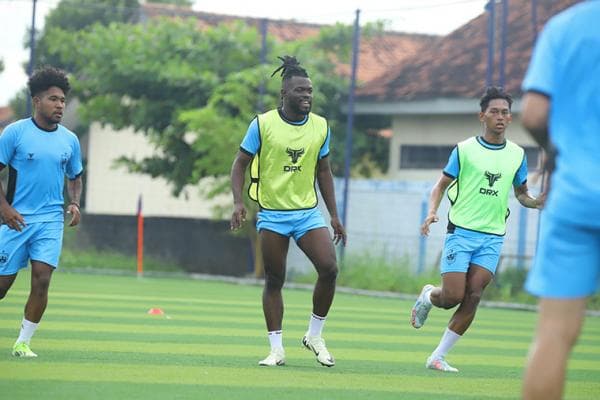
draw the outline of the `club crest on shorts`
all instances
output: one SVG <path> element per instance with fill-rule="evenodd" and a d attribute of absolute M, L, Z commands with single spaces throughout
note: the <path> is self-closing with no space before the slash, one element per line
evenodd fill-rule
<path fill-rule="evenodd" d="M 8 260 L 8 253 L 4 252 L 6 251 L 1 251 L 0 254 L 0 264 L 5 264 Z"/>
<path fill-rule="evenodd" d="M 455 249 L 448 249 L 447 253 L 446 254 L 446 260 L 448 264 L 451 264 L 455 262 L 456 258 L 456 252 L 453 250 Z"/>

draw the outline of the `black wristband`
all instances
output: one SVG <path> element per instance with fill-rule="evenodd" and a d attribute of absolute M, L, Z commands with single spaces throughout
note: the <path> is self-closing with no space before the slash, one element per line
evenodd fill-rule
<path fill-rule="evenodd" d="M 75 205 L 79 210 L 80 208 L 80 204 L 76 202 L 72 201 L 68 204 L 71 205 Z"/>

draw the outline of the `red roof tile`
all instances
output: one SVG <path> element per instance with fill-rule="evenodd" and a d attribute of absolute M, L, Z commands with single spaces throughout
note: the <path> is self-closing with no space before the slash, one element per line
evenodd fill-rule
<path fill-rule="evenodd" d="M 408 101 L 441 97 L 454 98 L 475 98 L 480 96 L 486 83 L 487 62 L 488 52 L 487 47 L 488 13 L 482 14 L 430 46 L 423 52 L 410 59 L 404 59 L 402 64 L 389 69 L 387 73 L 363 86 L 358 90 L 358 95 L 361 100 L 388 101 Z M 525 73 L 530 57 L 533 41 L 533 33 L 531 0 L 510 0 L 509 7 L 504 87 L 511 93 L 520 95 L 520 85 Z M 537 2 L 537 23 L 539 31 L 550 17 L 578 1 L 574 0 L 542 0 Z M 496 21 L 494 83 L 498 81 L 501 22 L 502 7 L 499 2 L 495 8 Z"/>
<path fill-rule="evenodd" d="M 356 78 L 361 82 L 366 83 L 385 73 L 391 68 L 395 68 L 406 59 L 413 57 L 436 41 L 439 37 L 428 35 L 387 32 L 382 35 L 368 40 L 363 40 L 360 45 L 359 62 L 359 67 Z M 214 26 L 224 23 L 233 23 L 239 21 L 243 21 L 249 25 L 259 28 L 262 18 L 235 16 L 194 11 L 190 8 L 154 3 L 147 3 L 142 6 L 143 17 L 148 18 L 154 18 L 164 16 L 168 16 L 185 18 L 190 17 L 196 18 L 200 27 Z M 298 22 L 293 20 L 281 20 L 267 19 L 268 25 L 268 33 L 282 41 L 289 41 L 316 36 L 325 25 Z M 338 69 L 340 73 L 349 75 L 351 67 L 347 64 L 340 64 Z"/>

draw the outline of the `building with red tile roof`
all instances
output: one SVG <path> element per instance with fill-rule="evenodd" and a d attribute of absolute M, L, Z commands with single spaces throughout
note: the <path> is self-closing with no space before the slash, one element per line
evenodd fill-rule
<path fill-rule="evenodd" d="M 480 134 L 481 128 L 478 117 L 479 99 L 485 89 L 488 71 L 488 33 L 489 11 L 482 10 L 482 14 L 446 36 L 440 38 L 414 57 L 406 59 L 377 78 L 362 85 L 358 88 L 355 112 L 359 115 L 385 115 L 391 117 L 393 134 L 390 143 L 388 178 L 414 180 L 435 180 L 445 164 L 452 147 L 458 142 L 470 136 Z M 507 131 L 507 137 L 525 147 L 529 157 L 530 170 L 536 167 L 538 153 L 534 143 L 520 125 L 520 86 L 528 65 L 536 34 L 550 17 L 578 2 L 574 0 L 510 0 L 507 21 L 504 81 L 504 87 L 516 100 L 512 107 L 513 123 Z M 501 43 L 503 8 L 500 1 L 495 1 L 494 63 L 492 84 L 497 85 L 499 81 L 500 55 L 499 47 Z M 533 24 L 533 14 L 537 23 Z M 535 13 L 532 7 L 536 4 Z"/>
<path fill-rule="evenodd" d="M 488 25 L 489 13 L 485 12 L 448 35 L 439 39 L 414 57 L 404 60 L 378 78 L 363 85 L 358 94 L 362 100 L 383 101 L 408 101 L 443 97 L 450 98 L 477 98 L 486 84 L 488 48 Z M 516 95 L 520 95 L 520 85 L 526 70 L 536 34 L 550 17 L 578 1 L 574 0 L 544 0 L 535 2 L 531 0 L 510 0 L 507 22 L 506 45 L 505 89 Z M 495 4 L 495 33 L 494 81 L 498 82 L 499 73 L 502 20 L 502 9 L 500 1 Z M 532 13 L 533 4 L 537 4 L 536 13 L 537 24 L 534 29 Z"/>

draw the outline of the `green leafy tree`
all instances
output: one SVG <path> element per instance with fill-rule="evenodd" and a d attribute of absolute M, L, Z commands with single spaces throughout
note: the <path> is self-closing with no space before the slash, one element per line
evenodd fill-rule
<path fill-rule="evenodd" d="M 29 92 L 27 88 L 23 88 L 23 89 L 16 93 L 16 95 L 10 100 L 9 104 L 11 108 L 16 119 L 21 119 L 29 117 L 27 110 L 27 97 L 29 96 Z"/>
<path fill-rule="evenodd" d="M 242 24 L 215 27 L 199 31 L 194 20 L 183 21 L 163 19 L 151 21 L 144 25 L 112 24 L 108 26 L 97 25 L 89 30 L 73 34 L 66 32 L 56 32 L 53 50 L 58 56 L 74 64 L 77 74 L 73 81 L 82 103 L 80 113 L 85 119 L 111 125 L 117 129 L 131 127 L 147 136 L 160 150 L 157 155 L 143 159 L 123 159 L 119 161 L 133 171 L 166 178 L 172 185 L 174 194 L 178 195 L 185 186 L 197 184 L 204 177 L 216 178 L 214 192 L 225 185 L 219 178 L 227 177 L 232 159 L 250 120 L 257 111 L 259 86 L 264 82 L 267 90 L 263 103 L 269 108 L 278 106 L 280 79 L 266 79 L 270 71 L 259 63 L 260 39 L 257 31 Z M 270 54 L 296 54 L 311 73 L 315 87 L 315 112 L 327 115 L 333 112 L 339 115 L 339 106 L 347 86 L 346 81 L 335 73 L 334 65 L 326 54 L 304 42 L 292 42 L 280 44 L 269 41 Z"/>
<path fill-rule="evenodd" d="M 132 22 L 137 21 L 139 13 L 139 5 L 138 0 L 63 0 L 46 16 L 43 30 L 36 32 L 35 57 L 34 66 L 49 65 L 65 69 L 70 72 L 74 70 L 74 64 L 60 58 L 57 53 L 53 53 L 48 50 L 50 46 L 56 39 L 53 35 L 57 30 L 74 34 L 95 24 L 107 25 L 113 22 Z M 9 101 L 17 119 L 28 117 L 26 107 L 28 93 L 25 88 Z M 30 49 L 30 29 L 24 37 L 24 47 Z M 27 60 L 22 69 L 27 70 L 29 62 Z M 78 42 L 72 45 L 79 46 Z"/>
<path fill-rule="evenodd" d="M 53 34 L 54 39 L 49 48 L 49 53 L 71 64 L 75 72 L 72 81 L 81 103 L 79 115 L 85 120 L 108 124 L 117 129 L 129 127 L 146 136 L 158 149 L 155 155 L 140 159 L 124 157 L 117 162 L 134 172 L 165 178 L 171 184 L 174 195 L 179 195 L 186 186 L 200 185 L 208 196 L 226 192 L 229 187 L 229 172 L 231 163 L 249 123 L 258 110 L 258 104 L 263 104 L 265 110 L 278 106 L 281 77 L 269 78 L 270 73 L 278 64 L 276 55 L 295 54 L 310 73 L 315 89 L 313 111 L 328 117 L 333 134 L 332 158 L 335 172 L 341 175 L 344 155 L 345 116 L 340 107 L 347 100 L 348 79 L 337 73 L 330 46 L 319 43 L 317 39 L 281 43 L 268 38 L 269 66 L 260 64 L 260 39 L 258 31 L 241 23 L 198 30 L 196 20 L 155 19 L 141 25 L 115 23 L 104 26 L 97 24 L 84 31 L 72 32 L 57 29 Z M 372 139 L 363 134 L 355 136 L 355 159 L 364 160 Z M 264 97 L 259 99 L 259 88 L 264 85 Z M 372 167 L 373 161 L 367 156 L 365 165 Z"/>
<path fill-rule="evenodd" d="M 391 127 L 391 118 L 384 116 L 376 116 L 354 115 L 354 128 L 352 132 L 351 177 L 369 177 L 381 175 L 388 168 L 389 148 L 389 139 L 378 135 L 378 130 Z M 329 59 L 338 63 L 350 64 L 352 55 L 354 30 L 353 26 L 338 23 L 331 26 L 323 28 L 318 36 L 310 40 L 312 46 L 327 55 Z M 331 154 L 331 165 L 334 175 L 340 176 L 344 175 L 345 169 L 347 130 L 347 115 L 343 113 L 341 105 L 347 103 L 347 94 L 349 89 L 347 86 L 335 93 L 337 99 L 326 112 L 327 117 L 331 120 L 336 134 L 332 136 L 331 146 L 334 150 Z M 380 36 L 385 34 L 385 23 L 381 21 L 367 23 L 361 27 L 361 46 L 367 40 L 376 40 Z M 349 85 L 350 81 L 346 80 L 345 85 Z"/>
<path fill-rule="evenodd" d="M 34 65 L 51 65 L 63 68 L 70 71 L 73 64 L 67 62 L 48 50 L 50 46 L 56 39 L 53 35 L 57 29 L 74 34 L 95 24 L 107 25 L 113 22 L 132 22 L 137 21 L 139 13 L 139 5 L 138 0 L 63 0 L 45 17 L 44 29 L 37 35 L 35 50 L 36 55 Z M 26 47 L 29 48 L 29 33 L 25 39 Z"/>

